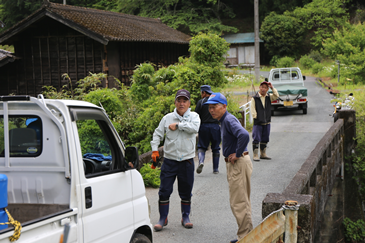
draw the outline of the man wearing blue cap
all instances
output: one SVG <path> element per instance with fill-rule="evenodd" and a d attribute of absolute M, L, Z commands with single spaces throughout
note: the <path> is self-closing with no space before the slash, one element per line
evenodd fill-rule
<path fill-rule="evenodd" d="M 199 164 L 196 171 L 199 175 L 201 173 L 204 165 L 205 154 L 211 142 L 212 155 L 213 161 L 213 173 L 218 175 L 219 171 L 218 169 L 219 165 L 220 151 L 219 153 L 221 140 L 220 128 L 218 120 L 214 119 L 209 112 L 208 106 L 204 106 L 204 104 L 212 93 L 210 85 L 201 85 L 201 95 L 202 99 L 198 101 L 195 112 L 199 114 L 201 121 L 199 132 L 198 150 L 198 154 Z"/>
<path fill-rule="evenodd" d="M 248 151 L 247 146 L 249 142 L 249 134 L 242 126 L 238 119 L 227 111 L 227 101 L 224 95 L 220 93 L 213 93 L 204 105 L 209 105 L 209 111 L 213 118 L 218 120 L 221 124 L 222 146 L 223 156 L 225 157 L 227 173 L 227 179 L 229 184 L 230 206 L 238 224 L 237 239 L 231 241 L 231 243 L 237 242 L 250 232 L 253 228 L 251 214 L 250 189 L 250 182 L 252 171 L 252 163 Z"/>

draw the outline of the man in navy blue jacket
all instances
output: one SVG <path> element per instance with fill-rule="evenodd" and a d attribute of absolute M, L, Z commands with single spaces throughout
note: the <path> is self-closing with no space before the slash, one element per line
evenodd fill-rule
<path fill-rule="evenodd" d="M 220 93 L 213 93 L 204 105 L 209 105 L 209 111 L 213 118 L 218 120 L 221 124 L 222 148 L 224 158 L 225 157 L 227 172 L 227 179 L 229 184 L 230 206 L 238 224 L 237 239 L 230 241 L 233 242 L 237 242 L 250 232 L 253 228 L 251 214 L 250 189 L 250 182 L 252 171 L 252 163 L 247 148 L 249 141 L 249 134 L 242 126 L 238 119 L 227 111 L 227 101 L 224 95 Z"/>
<path fill-rule="evenodd" d="M 213 174 L 219 174 L 218 166 L 219 168 L 220 148 L 221 138 L 219 122 L 216 119 L 212 118 L 211 114 L 209 113 L 208 106 L 204 106 L 204 103 L 208 100 L 209 96 L 213 93 L 209 85 L 201 85 L 201 95 L 202 99 L 198 101 L 197 106 L 196 104 L 195 112 L 199 114 L 201 120 L 201 124 L 199 130 L 198 153 L 199 164 L 196 171 L 199 175 L 201 173 L 204 165 L 205 155 L 210 143 L 211 145 L 212 154 L 213 160 Z"/>

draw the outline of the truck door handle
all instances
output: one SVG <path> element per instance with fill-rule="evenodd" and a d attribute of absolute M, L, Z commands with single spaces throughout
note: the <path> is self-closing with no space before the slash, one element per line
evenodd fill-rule
<path fill-rule="evenodd" d="M 85 190 L 85 205 L 86 209 L 89 208 L 93 207 L 92 206 L 92 194 L 91 187 L 86 187 Z"/>

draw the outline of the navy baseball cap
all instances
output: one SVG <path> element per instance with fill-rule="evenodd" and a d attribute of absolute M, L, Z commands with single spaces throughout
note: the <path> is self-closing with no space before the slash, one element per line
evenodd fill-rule
<path fill-rule="evenodd" d="M 201 91 L 201 92 L 205 92 L 211 94 L 213 93 L 211 89 L 210 85 L 203 85 L 200 87 Z"/>
<path fill-rule="evenodd" d="M 204 103 L 204 105 L 209 104 L 217 104 L 219 103 L 227 105 L 227 100 L 225 96 L 223 94 L 219 93 L 212 93 L 208 99 L 208 101 Z"/>
<path fill-rule="evenodd" d="M 190 92 L 184 89 L 181 89 L 177 91 L 175 98 L 175 100 L 179 97 L 186 97 L 189 101 L 190 99 Z"/>

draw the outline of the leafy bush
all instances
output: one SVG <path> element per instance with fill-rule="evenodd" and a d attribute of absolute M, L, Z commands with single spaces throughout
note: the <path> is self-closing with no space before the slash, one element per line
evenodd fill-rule
<path fill-rule="evenodd" d="M 160 185 L 160 170 L 157 166 L 156 170 L 151 168 L 151 163 L 145 163 L 140 170 L 140 172 L 143 178 L 145 186 L 149 186 L 154 188 L 158 188 Z"/>
<path fill-rule="evenodd" d="M 334 78 L 338 77 L 338 65 L 337 63 L 335 64 L 330 66 L 330 77 Z"/>
<path fill-rule="evenodd" d="M 323 70 L 323 65 L 320 63 L 315 63 L 312 67 L 312 72 L 313 74 L 317 74 L 321 71 Z"/>
<path fill-rule="evenodd" d="M 311 56 L 305 55 L 301 57 L 299 61 L 299 62 L 303 67 L 307 69 L 312 68 L 312 66 L 317 62 L 310 57 Z"/>
<path fill-rule="evenodd" d="M 273 66 L 277 66 L 277 63 L 280 57 L 277 55 L 275 55 L 275 57 L 274 55 L 270 61 L 270 65 Z"/>
<path fill-rule="evenodd" d="M 137 102 L 142 102 L 149 98 L 151 94 L 150 93 L 149 87 L 153 85 L 153 77 L 155 73 L 155 70 L 153 65 L 149 63 L 142 63 L 144 64 L 137 65 L 137 69 L 134 72 L 132 79 L 132 84 L 130 90 L 132 96 L 134 101 Z"/>
<path fill-rule="evenodd" d="M 283 14 L 288 15 L 292 17 L 298 21 L 300 26 L 304 29 L 307 34 L 307 38 L 310 38 L 312 49 L 316 48 L 317 50 L 321 49 L 322 45 L 324 39 L 333 37 L 333 31 L 344 25 L 348 20 L 349 16 L 346 11 L 345 2 L 347 1 L 339 0 L 314 0 L 302 7 L 297 7 L 294 11 L 290 12 L 288 11 Z"/>
<path fill-rule="evenodd" d="M 322 56 L 319 51 L 315 50 L 311 50 L 310 54 L 309 52 L 309 57 L 315 61 L 319 63 L 321 62 L 323 58 L 322 57 Z"/>
<path fill-rule="evenodd" d="M 345 233 L 346 241 L 349 242 L 364 242 L 365 238 L 365 222 L 362 220 L 358 220 L 355 222 L 348 218 L 345 218 L 343 222 L 344 227 L 345 229 Z"/>
<path fill-rule="evenodd" d="M 291 16 L 283 15 L 276 14 L 275 12 L 271 12 L 264 20 L 260 29 L 260 37 L 264 42 L 264 44 L 270 55 L 276 55 L 280 56 L 293 55 L 293 56 L 299 54 L 303 38 L 304 30 L 302 26 L 298 21 L 298 19 Z"/>
<path fill-rule="evenodd" d="M 329 38 L 323 41 L 323 53 L 334 60 L 339 60 L 341 64 L 341 76 L 346 78 L 353 79 L 355 83 L 364 83 L 365 77 L 365 57 L 364 53 L 365 47 L 365 42 L 363 41 L 365 38 L 365 23 L 361 24 L 351 25 L 348 22 L 343 28 L 335 31 L 332 38 Z"/>
<path fill-rule="evenodd" d="M 288 67 L 292 67 L 294 65 L 295 61 L 293 58 L 289 57 L 283 57 L 279 59 L 278 58 L 277 65 L 275 65 L 279 68 Z"/>

